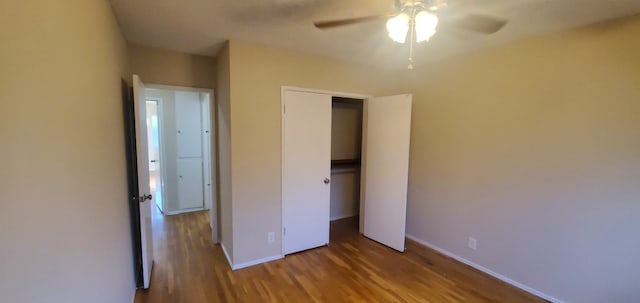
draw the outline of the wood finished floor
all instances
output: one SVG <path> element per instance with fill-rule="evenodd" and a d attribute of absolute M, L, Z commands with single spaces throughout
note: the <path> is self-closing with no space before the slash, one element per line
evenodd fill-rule
<path fill-rule="evenodd" d="M 547 302 L 409 240 L 406 253 L 399 253 L 361 236 L 357 231 L 357 222 L 353 220 L 342 220 L 331 224 L 331 242 L 329 246 L 290 255 L 283 259 L 232 272 L 226 261 L 220 246 L 212 244 L 207 211 L 164 217 L 158 213 L 154 217 L 155 262 L 150 290 L 138 290 L 135 303 L 196 303 L 229 302 L 508 302 Z"/>

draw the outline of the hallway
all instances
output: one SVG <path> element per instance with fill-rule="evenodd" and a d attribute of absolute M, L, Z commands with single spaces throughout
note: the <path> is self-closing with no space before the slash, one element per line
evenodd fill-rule
<path fill-rule="evenodd" d="M 290 255 L 284 259 L 232 272 L 219 245 L 212 245 L 207 211 L 163 217 L 158 210 L 154 215 L 155 262 L 150 289 L 146 291 L 138 290 L 135 303 L 277 302 L 546 302 L 540 299 L 441 255 L 408 240 L 406 253 L 401 254 L 359 235 L 356 230 L 357 222 L 351 219 L 337 221 L 331 225 L 331 242 L 329 246 Z"/>

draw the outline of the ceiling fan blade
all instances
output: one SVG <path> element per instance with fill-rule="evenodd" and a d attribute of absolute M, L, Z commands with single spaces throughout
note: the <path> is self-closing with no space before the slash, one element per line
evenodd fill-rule
<path fill-rule="evenodd" d="M 476 32 L 486 34 L 492 34 L 497 32 L 503 28 L 507 24 L 506 20 L 490 17 L 482 15 L 473 14 L 471 15 L 467 15 L 459 19 L 451 20 L 451 25 L 458 28 Z"/>
<path fill-rule="evenodd" d="M 327 29 L 344 26 L 368 22 L 379 20 L 387 17 L 387 15 L 371 15 L 373 16 L 368 16 L 353 18 L 325 21 L 314 22 L 314 26 L 319 29 Z"/>
<path fill-rule="evenodd" d="M 447 2 L 438 2 L 440 3 L 436 3 L 428 7 L 428 10 L 433 11 L 437 11 L 441 9 L 447 8 L 448 6 Z"/>

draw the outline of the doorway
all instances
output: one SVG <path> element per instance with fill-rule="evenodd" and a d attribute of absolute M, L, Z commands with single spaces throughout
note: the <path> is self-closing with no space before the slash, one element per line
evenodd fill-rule
<path fill-rule="evenodd" d="M 164 86 L 151 84 L 146 86 L 145 93 L 147 104 L 147 117 L 149 141 L 149 154 L 150 184 L 152 191 L 156 188 L 156 203 L 163 214 L 168 215 L 175 215 L 181 213 L 213 209 L 213 197 L 215 197 L 215 182 L 213 182 L 212 151 L 212 124 L 210 110 L 212 91 L 203 89 Z"/>
<path fill-rule="evenodd" d="M 359 228 L 361 159 L 362 143 L 363 99 L 339 97 L 333 96 L 332 101 L 331 126 L 331 171 L 330 202 L 330 241 L 334 241 L 334 235 L 341 234 L 357 233 Z"/>
<path fill-rule="evenodd" d="M 160 105 L 159 99 L 155 98 L 147 98 L 146 103 L 146 112 L 147 134 L 149 161 L 149 172 L 150 180 L 149 180 L 151 192 L 155 199 L 156 205 L 160 212 L 163 212 L 162 200 L 163 196 L 162 192 L 163 186 L 162 172 L 161 165 L 162 161 L 160 136 L 159 120 L 161 116 L 159 107 Z"/>
<path fill-rule="evenodd" d="M 214 177 L 216 169 L 215 162 L 211 161 L 214 156 L 213 135 L 216 130 L 212 128 L 214 116 L 210 112 L 213 95 L 213 90 L 159 85 L 146 85 L 138 75 L 133 75 L 133 88 L 130 92 L 128 86 L 123 81 L 123 109 L 126 133 L 127 165 L 132 222 L 136 284 L 146 289 L 149 288 L 154 259 L 153 244 L 153 217 L 161 210 L 165 213 L 158 216 L 177 214 L 184 211 L 171 209 L 181 201 L 171 199 L 179 186 L 177 181 L 180 175 L 184 179 L 200 183 L 197 203 L 195 207 L 185 210 L 190 211 L 209 209 L 209 224 L 215 236 L 218 229 L 216 207 L 212 207 L 216 189 Z M 178 171 L 178 161 L 186 158 L 190 164 Z M 194 171 L 198 172 L 194 175 L 186 175 Z M 174 191 L 169 190 L 170 185 Z"/>

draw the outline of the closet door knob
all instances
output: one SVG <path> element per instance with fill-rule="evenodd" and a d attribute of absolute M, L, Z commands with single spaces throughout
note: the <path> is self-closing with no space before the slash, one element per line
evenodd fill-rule
<path fill-rule="evenodd" d="M 324 184 L 329 184 L 330 183 L 330 179 L 329 178 L 325 178 L 324 180 Z"/>

